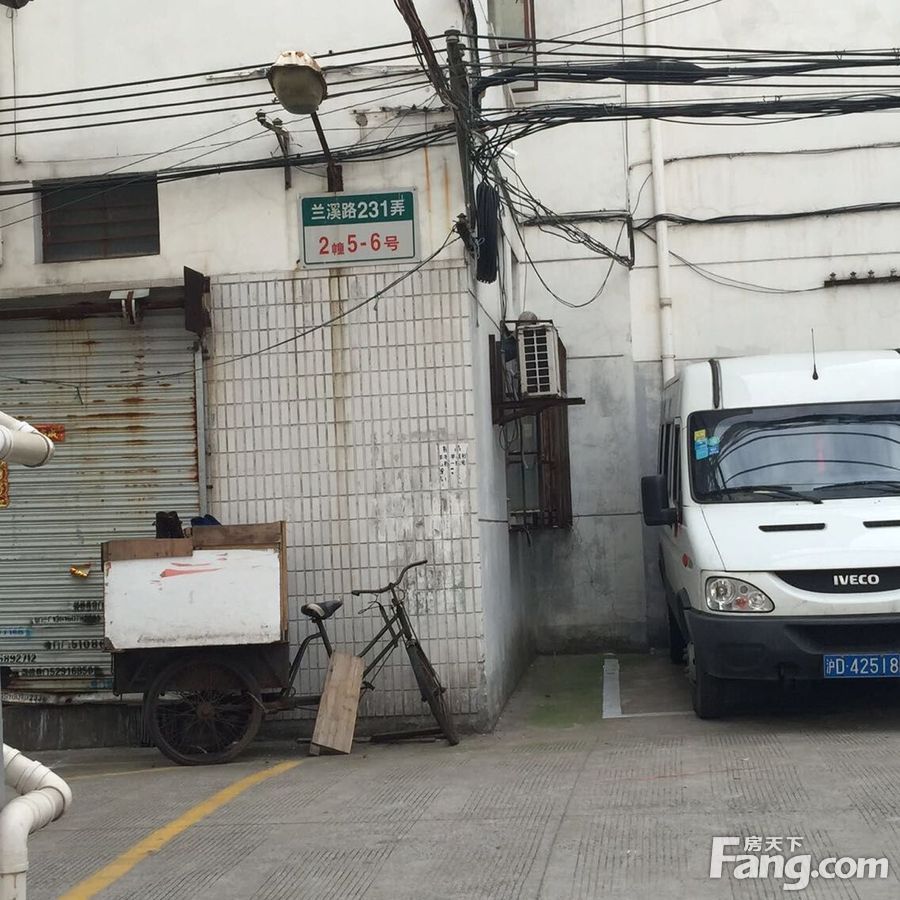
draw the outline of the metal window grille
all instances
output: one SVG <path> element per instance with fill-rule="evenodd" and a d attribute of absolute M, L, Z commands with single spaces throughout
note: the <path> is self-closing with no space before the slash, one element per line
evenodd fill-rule
<path fill-rule="evenodd" d="M 156 180 L 133 182 L 121 179 L 63 184 L 55 183 L 41 185 L 41 210 L 43 262 L 55 262 L 153 255 L 160 253 L 158 194 Z"/>

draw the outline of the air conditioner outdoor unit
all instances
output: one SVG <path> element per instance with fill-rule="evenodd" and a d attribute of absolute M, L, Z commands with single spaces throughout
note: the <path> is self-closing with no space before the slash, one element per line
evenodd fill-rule
<path fill-rule="evenodd" d="M 559 397 L 562 393 L 560 378 L 559 342 L 556 328 L 551 323 L 536 323 L 532 324 L 520 324 L 516 327 L 520 381 L 520 392 L 522 397 Z"/>

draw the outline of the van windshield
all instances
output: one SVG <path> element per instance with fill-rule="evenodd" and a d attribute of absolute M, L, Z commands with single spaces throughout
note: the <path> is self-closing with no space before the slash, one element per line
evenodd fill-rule
<path fill-rule="evenodd" d="M 704 411 L 690 415 L 687 435 L 692 489 L 695 499 L 702 502 L 739 502 L 809 500 L 816 503 L 828 499 L 900 494 L 900 401 L 805 405 Z"/>

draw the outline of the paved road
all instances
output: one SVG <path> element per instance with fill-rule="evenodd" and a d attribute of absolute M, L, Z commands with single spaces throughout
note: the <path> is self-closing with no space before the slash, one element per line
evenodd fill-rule
<path fill-rule="evenodd" d="M 33 837 L 29 900 L 63 896 L 75 898 L 206 898 L 418 900 L 539 900 L 762 898 L 785 896 L 780 880 L 736 880 L 726 864 L 723 879 L 709 879 L 712 837 L 800 837 L 812 857 L 887 857 L 891 871 L 887 880 L 814 879 L 800 896 L 815 898 L 898 898 L 900 886 L 900 691 L 845 688 L 821 697 L 744 696 L 737 714 L 723 723 L 700 722 L 691 715 L 683 676 L 658 657 L 558 657 L 537 661 L 494 734 L 466 737 L 457 749 L 434 743 L 382 747 L 360 743 L 350 757 L 307 758 L 293 743 L 259 744 L 236 764 L 189 770 L 170 766 L 153 750 L 126 750 L 44 754 L 76 791 L 75 807 L 67 817 Z"/>

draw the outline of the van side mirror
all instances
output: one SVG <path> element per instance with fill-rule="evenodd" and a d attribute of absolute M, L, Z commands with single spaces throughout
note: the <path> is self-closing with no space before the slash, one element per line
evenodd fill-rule
<path fill-rule="evenodd" d="M 646 476 L 641 479 L 642 508 L 644 521 L 648 526 L 663 526 L 674 525 L 677 521 L 677 511 L 668 505 L 668 489 L 666 476 L 661 474 Z"/>

